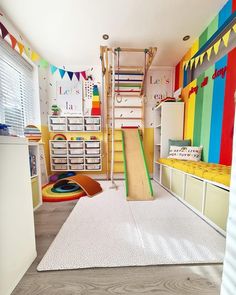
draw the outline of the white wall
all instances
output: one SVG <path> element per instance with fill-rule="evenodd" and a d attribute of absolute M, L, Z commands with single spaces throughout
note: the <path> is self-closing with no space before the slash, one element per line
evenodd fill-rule
<path fill-rule="evenodd" d="M 226 251 L 224 263 L 223 274 L 222 284 L 221 291 L 221 295 L 236 295 L 236 128 L 234 128 L 233 156 L 232 168 L 231 179 L 231 185 L 230 198 L 229 211 L 227 228 L 226 245 Z M 235 127 L 236 125 L 236 116 L 235 118 Z M 236 99 L 236 92 L 235 97 Z"/>

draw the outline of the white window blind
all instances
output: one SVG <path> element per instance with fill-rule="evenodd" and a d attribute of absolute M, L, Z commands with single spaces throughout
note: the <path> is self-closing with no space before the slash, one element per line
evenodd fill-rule
<path fill-rule="evenodd" d="M 7 42 L 0 38 L 0 123 L 6 124 L 10 126 L 13 133 L 19 136 L 23 136 L 24 132 L 24 127 L 29 124 L 32 124 L 34 119 L 34 69 L 23 57 L 10 47 L 10 46 Z"/>

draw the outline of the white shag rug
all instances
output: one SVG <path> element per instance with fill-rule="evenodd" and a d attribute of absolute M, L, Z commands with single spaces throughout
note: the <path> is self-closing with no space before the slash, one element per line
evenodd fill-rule
<path fill-rule="evenodd" d="M 153 185 L 156 198 L 154 201 L 126 202 L 124 182 L 117 182 L 118 190 L 109 189 L 111 183 L 104 181 L 100 183 L 104 191 L 93 198 L 81 198 L 76 205 L 38 266 L 38 271 L 60 270 L 84 268 L 134 266 L 173 264 L 216 263 L 223 263 L 225 247 L 225 239 L 209 225 L 161 187 L 154 182 Z"/>

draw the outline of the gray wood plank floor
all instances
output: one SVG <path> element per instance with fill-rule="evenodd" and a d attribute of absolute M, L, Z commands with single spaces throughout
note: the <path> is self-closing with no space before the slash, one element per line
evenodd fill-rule
<path fill-rule="evenodd" d="M 35 214 L 35 218 L 37 249 L 38 256 L 13 292 L 12 295 L 39 295 L 43 294 L 48 295 L 56 295 L 91 294 L 95 295 L 122 294 L 130 294 L 134 295 L 143 294 L 156 294 L 160 295 L 165 294 L 191 295 L 220 294 L 220 287 L 222 271 L 222 265 L 157 266 L 114 268 L 103 268 L 65 271 L 37 272 L 36 267 L 43 256 L 76 203 L 75 201 L 61 203 L 45 203 L 39 208 Z"/>

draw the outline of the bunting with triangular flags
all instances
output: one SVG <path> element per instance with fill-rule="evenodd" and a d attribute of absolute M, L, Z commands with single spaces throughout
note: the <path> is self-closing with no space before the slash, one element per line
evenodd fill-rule
<path fill-rule="evenodd" d="M 25 46 L 24 49 L 26 55 L 29 59 L 31 56 L 31 51 L 29 47 Z"/>
<path fill-rule="evenodd" d="M 56 72 L 57 68 L 56 66 L 52 65 L 50 65 L 51 73 L 54 74 Z"/>
<path fill-rule="evenodd" d="M 67 71 L 68 77 L 69 75 L 70 80 L 72 80 L 73 76 L 74 73 L 70 71 Z"/>
<path fill-rule="evenodd" d="M 8 31 L 4 25 L 0 22 L 0 25 L 1 35 L 3 39 L 8 35 Z"/>
<path fill-rule="evenodd" d="M 11 46 L 14 50 L 17 43 L 17 39 L 16 41 L 15 37 L 10 34 L 10 38 L 12 46 L 11 44 Z"/>
<path fill-rule="evenodd" d="M 195 68 L 196 68 L 199 62 L 200 56 L 197 56 L 195 59 Z"/>
<path fill-rule="evenodd" d="M 19 49 L 19 53 L 22 55 L 24 49 L 24 45 L 22 43 L 18 42 L 17 43 Z"/>
<path fill-rule="evenodd" d="M 59 68 L 51 64 L 50 64 L 36 52 L 32 50 L 31 49 L 31 48 L 26 46 L 17 40 L 14 36 L 10 34 L 4 25 L 0 22 L 0 26 L 1 36 L 3 39 L 9 34 L 11 44 L 10 44 L 13 49 L 16 49 L 16 44 L 18 48 L 17 50 L 22 56 L 23 52 L 25 52 L 26 56 L 30 58 L 33 62 L 38 62 L 38 66 L 44 68 L 50 67 L 51 74 L 54 74 L 57 70 L 58 68 L 60 75 L 61 76 L 62 80 L 65 75 L 65 73 L 67 73 L 70 80 L 74 79 L 73 78 L 74 74 L 79 82 L 80 78 L 80 74 L 86 80 L 87 78 L 86 71 L 76 72 L 68 71 L 63 69 L 59 69 Z"/>
<path fill-rule="evenodd" d="M 225 46 L 226 48 L 228 45 L 228 43 L 230 35 L 231 30 L 230 30 L 228 31 L 227 32 L 222 38 Z"/>
<path fill-rule="evenodd" d="M 190 68 L 191 70 L 194 63 L 195 59 L 195 58 L 194 58 L 190 60 Z"/>
<path fill-rule="evenodd" d="M 63 78 L 65 74 L 65 70 L 64 69 L 60 69 L 59 67 L 59 72 L 62 79 L 63 79 Z"/>
<path fill-rule="evenodd" d="M 219 51 L 219 47 L 221 43 L 221 39 L 219 39 L 213 46 L 215 54 L 217 55 L 218 51 Z"/>
<path fill-rule="evenodd" d="M 236 22 L 232 28 L 235 33 L 236 33 Z"/>
<path fill-rule="evenodd" d="M 204 59 L 204 57 L 206 53 L 207 52 L 203 52 L 200 56 L 200 64 L 202 64 Z"/>
<path fill-rule="evenodd" d="M 43 68 L 47 68 L 49 65 L 49 64 L 45 59 L 41 58 L 39 62 L 39 66 Z"/>
<path fill-rule="evenodd" d="M 39 60 L 40 57 L 39 56 L 35 51 L 32 51 L 31 55 L 31 59 L 32 61 L 36 61 Z"/>
<path fill-rule="evenodd" d="M 82 71 L 81 73 L 82 77 L 86 80 L 87 79 L 86 75 L 86 71 Z"/>
<path fill-rule="evenodd" d="M 213 47 L 212 46 L 206 51 L 208 60 L 209 62 L 210 58 L 212 51 Z"/>
<path fill-rule="evenodd" d="M 79 82 L 80 78 L 80 72 L 76 72 L 74 73 L 76 77 L 78 80 Z"/>

